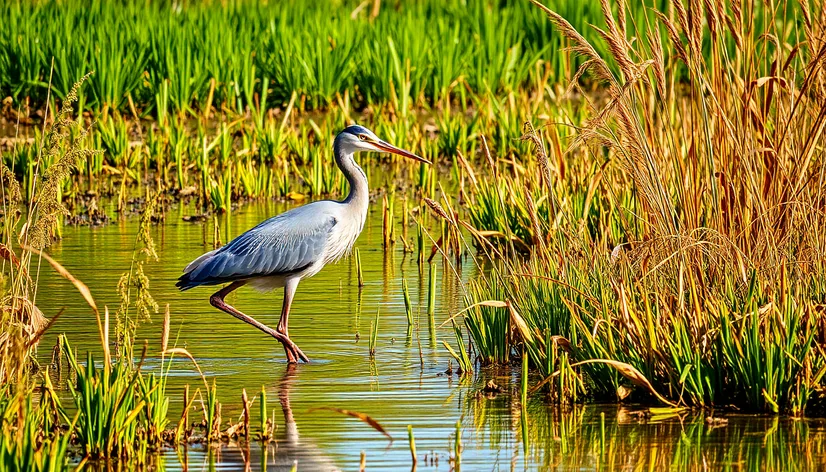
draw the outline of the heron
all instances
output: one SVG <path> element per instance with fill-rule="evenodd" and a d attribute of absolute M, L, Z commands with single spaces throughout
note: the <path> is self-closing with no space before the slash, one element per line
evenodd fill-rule
<path fill-rule="evenodd" d="M 363 170 L 355 161 L 354 153 L 366 151 L 395 154 L 428 164 L 429 160 L 380 140 L 371 130 L 359 125 L 351 125 L 336 135 L 333 146 L 335 162 L 348 181 L 350 194 L 342 201 L 326 200 L 316 201 L 287 211 L 266 220 L 245 232 L 220 248 L 201 255 L 186 266 L 176 285 L 182 291 L 196 287 L 228 284 L 210 296 L 210 305 L 255 327 L 274 338 L 283 345 L 288 363 L 309 362 L 309 359 L 289 337 L 288 322 L 291 305 L 300 281 L 316 274 L 327 264 L 337 261 L 350 252 L 365 223 L 369 202 L 368 180 Z M 283 287 L 284 293 L 280 320 L 275 330 L 243 313 L 225 301 L 226 295 L 246 285 L 263 292 Z"/>

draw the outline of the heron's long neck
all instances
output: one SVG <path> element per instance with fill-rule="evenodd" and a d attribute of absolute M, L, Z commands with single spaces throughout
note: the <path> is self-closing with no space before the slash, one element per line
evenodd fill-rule
<path fill-rule="evenodd" d="M 369 200 L 369 191 L 367 178 L 363 170 L 355 161 L 353 157 L 353 153 L 345 152 L 337 140 L 334 145 L 334 151 L 337 164 L 349 182 L 350 188 L 348 196 L 341 202 L 360 214 L 366 216 Z"/>

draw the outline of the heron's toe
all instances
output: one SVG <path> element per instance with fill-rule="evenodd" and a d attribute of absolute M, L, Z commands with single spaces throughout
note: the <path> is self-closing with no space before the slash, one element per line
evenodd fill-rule
<path fill-rule="evenodd" d="M 292 347 L 287 344 L 284 344 L 284 348 L 287 360 L 289 364 L 296 364 L 297 362 L 298 357 Z"/>

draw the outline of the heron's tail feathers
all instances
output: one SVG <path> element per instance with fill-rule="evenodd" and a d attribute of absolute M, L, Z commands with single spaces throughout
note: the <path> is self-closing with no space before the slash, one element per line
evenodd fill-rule
<path fill-rule="evenodd" d="M 209 260 L 216 252 L 218 250 L 213 250 L 200 256 L 191 262 L 185 267 L 184 272 L 179 278 L 175 285 L 180 289 L 178 290 L 184 291 L 205 284 L 206 281 L 194 279 L 191 276 L 192 272 L 199 267 L 205 262 Z"/>
<path fill-rule="evenodd" d="M 189 273 L 184 273 L 186 274 L 181 275 L 176 283 L 176 287 L 181 291 L 185 291 L 192 288 L 199 286 L 201 283 L 194 281 L 189 277 Z"/>

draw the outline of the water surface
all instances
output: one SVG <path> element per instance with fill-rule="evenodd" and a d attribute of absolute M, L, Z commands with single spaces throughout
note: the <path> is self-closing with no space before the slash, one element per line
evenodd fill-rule
<path fill-rule="evenodd" d="M 420 470 L 451 470 L 457 420 L 461 425 L 461 468 L 475 470 L 816 470 L 826 462 L 826 427 L 822 420 L 796 420 L 766 416 L 730 415 L 720 423 L 707 423 L 705 413 L 645 417 L 642 408 L 592 405 L 563 409 L 532 398 L 523 426 L 515 374 L 507 369 L 485 369 L 473 376 L 446 375 L 450 357 L 440 342 L 456 343 L 452 330 L 436 327 L 463 307 L 462 281 L 475 275 L 475 262 L 470 258 L 456 268 L 437 262 L 436 309 L 434 324 L 426 316 L 429 265 L 419 264 L 415 254 L 405 254 L 400 243 L 387 252 L 382 247 L 380 206 L 374 206 L 359 242 L 365 285 L 359 289 L 353 257 L 328 267 L 299 286 L 290 317 L 290 336 L 314 362 L 307 365 L 287 366 L 281 346 L 267 335 L 209 306 L 210 287 L 178 292 L 173 284 L 187 262 L 213 247 L 215 226 L 212 220 L 196 223 L 183 221 L 183 216 L 197 213 L 192 207 L 175 207 L 166 213 L 166 223 L 152 228 L 160 261 L 147 264 L 151 291 L 160 306 L 171 305 L 172 342 L 192 352 L 210 382 L 215 378 L 225 423 L 239 420 L 242 388 L 252 397 L 265 388 L 277 425 L 276 442 L 268 446 L 231 444 L 218 448 L 193 447 L 163 451 L 149 460 L 154 467 L 165 470 L 289 470 L 296 462 L 299 470 L 358 470 L 362 451 L 369 471 L 409 469 L 411 465 L 406 426 L 414 425 Z M 130 265 L 139 222 L 133 217 L 102 228 L 64 227 L 64 239 L 48 251 L 89 286 L 99 305 L 118 310 L 117 282 Z M 65 306 L 65 311 L 41 345 L 40 357 L 47 360 L 57 333 L 65 333 L 78 351 L 100 351 L 94 317 L 74 288 L 43 266 L 37 303 L 49 317 Z M 281 311 L 281 290 L 265 294 L 242 288 L 227 298 L 230 303 L 267 325 L 276 326 Z M 244 206 L 219 220 L 218 233 L 223 241 L 288 208 L 284 203 L 270 202 Z M 184 385 L 203 389 L 201 378 L 188 360 L 175 359 L 168 391 L 172 398 L 170 418 L 173 425 L 180 418 Z M 149 368 L 158 364 L 162 312 L 140 327 L 138 338 L 149 340 Z M 334 407 L 365 413 L 381 423 L 394 438 L 393 442 L 358 420 L 319 408 Z M 418 327 L 408 331 L 401 286 L 403 278 L 407 279 Z M 380 313 L 376 358 L 368 356 L 368 337 L 378 309 Z M 489 378 L 505 390 L 494 397 L 479 392 Z M 200 419 L 200 411 L 191 411 L 190 418 Z"/>

